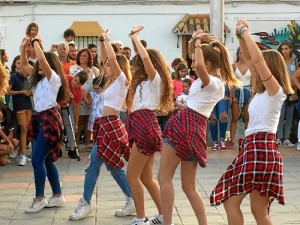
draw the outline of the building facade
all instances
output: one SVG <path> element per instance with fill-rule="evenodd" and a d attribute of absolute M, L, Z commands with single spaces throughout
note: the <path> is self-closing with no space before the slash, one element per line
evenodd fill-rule
<path fill-rule="evenodd" d="M 207 17 L 207 32 L 209 32 L 210 0 L 177 0 L 163 1 L 153 0 L 149 1 L 145 0 L 113 0 L 105 1 L 101 0 L 79 1 L 48 0 L 42 1 L 35 0 L 21 1 L 5 0 L 0 3 L 0 48 L 5 48 L 12 59 L 19 53 L 19 48 L 27 26 L 30 22 L 37 22 L 40 27 L 40 34 L 43 40 L 45 50 L 49 50 L 52 44 L 61 42 L 63 38 L 63 32 L 77 22 L 84 24 L 81 28 L 84 32 L 79 35 L 82 39 L 76 41 L 83 47 L 89 42 L 97 42 L 97 36 L 101 29 L 111 29 L 111 40 L 121 40 L 125 46 L 132 47 L 128 34 L 133 25 L 142 24 L 146 27 L 139 37 L 148 42 L 148 46 L 160 50 L 169 64 L 176 57 L 187 57 L 186 43 L 193 31 L 192 27 L 199 27 L 204 28 L 205 23 L 202 19 Z M 249 20 L 251 28 L 256 39 L 262 48 L 277 48 L 282 41 L 287 40 L 294 42 L 295 46 L 300 45 L 300 2 L 291 0 L 275 1 L 257 1 L 225 0 L 224 9 L 224 20 L 225 26 L 224 41 L 233 60 L 238 43 L 234 34 L 234 29 L 236 21 L 241 18 Z M 93 29 L 99 31 L 95 33 L 84 33 L 88 28 L 84 22 L 97 22 L 100 27 Z M 175 29 L 187 15 L 193 19 L 185 21 L 186 31 Z M 196 17 L 200 18 L 199 23 Z"/>

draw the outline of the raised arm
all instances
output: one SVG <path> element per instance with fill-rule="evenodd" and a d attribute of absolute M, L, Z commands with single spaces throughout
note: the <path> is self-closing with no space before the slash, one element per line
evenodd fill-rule
<path fill-rule="evenodd" d="M 272 74 L 267 65 L 260 50 L 251 35 L 248 28 L 248 22 L 245 20 L 239 20 L 236 27 L 236 33 L 241 36 L 240 43 L 241 47 L 245 45 L 244 50 L 247 49 L 251 58 L 252 63 L 254 66 L 267 91 L 270 96 L 274 96 L 278 91 L 279 89 L 279 84 Z"/>
<path fill-rule="evenodd" d="M 202 87 L 204 87 L 208 85 L 210 80 L 210 77 L 206 67 L 202 50 L 202 42 L 206 43 L 215 40 L 215 36 L 211 34 L 209 34 L 203 33 L 202 29 L 197 30 L 192 36 L 192 40 L 190 42 L 190 48 L 194 53 L 194 59 L 193 57 L 195 71 L 198 77 L 201 79 L 202 83 Z"/>
<path fill-rule="evenodd" d="M 134 45 L 143 62 L 145 69 L 146 72 L 148 76 L 148 79 L 152 81 L 154 79 L 155 75 L 155 69 L 151 61 L 148 53 L 145 48 L 140 41 L 139 37 L 138 36 L 139 32 L 144 29 L 144 25 L 140 25 L 133 28 L 130 33 L 129 36 L 131 38 Z"/>
<path fill-rule="evenodd" d="M 32 74 L 33 68 L 28 62 L 28 60 L 26 50 L 25 50 L 28 45 L 30 45 L 30 41 L 28 37 L 24 38 L 22 43 L 21 46 L 20 62 L 22 67 L 28 74 Z"/>
<path fill-rule="evenodd" d="M 240 49 L 241 53 L 244 60 L 247 65 L 248 66 L 251 73 L 252 74 L 254 74 L 256 72 L 255 67 L 253 63 L 248 49 L 246 45 L 244 40 L 241 38 L 239 39 Z"/>
<path fill-rule="evenodd" d="M 47 78 L 49 80 L 50 80 L 52 72 L 51 68 L 46 58 L 45 57 L 44 53 L 41 47 L 38 39 L 36 38 L 32 40 L 31 41 L 31 45 L 34 47 L 37 59 L 39 63 L 39 68 L 42 69 L 43 73 Z"/>
<path fill-rule="evenodd" d="M 117 61 L 116 56 L 111 43 L 110 38 L 110 32 L 111 31 L 107 30 L 101 34 L 104 40 L 104 46 L 105 52 L 109 61 L 110 66 L 113 72 L 114 78 L 118 77 L 121 73 L 122 71 Z"/>
<path fill-rule="evenodd" d="M 105 44 L 104 39 L 102 35 L 101 34 L 99 38 L 100 44 L 100 63 L 103 68 L 103 66 L 107 57 L 107 55 L 105 49 Z"/>

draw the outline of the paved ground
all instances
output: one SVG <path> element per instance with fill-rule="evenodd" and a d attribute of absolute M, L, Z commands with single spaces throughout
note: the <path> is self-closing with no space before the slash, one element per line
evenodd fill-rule
<path fill-rule="evenodd" d="M 12 161 L 10 165 L 0 168 L 0 225 L 42 225 L 78 224 L 93 225 L 129 225 L 131 217 L 119 218 L 114 216 L 115 210 L 122 207 L 125 203 L 125 199 L 121 191 L 107 171 L 105 167 L 102 168 L 93 198 L 93 204 L 96 209 L 92 215 L 81 221 L 69 221 L 68 218 L 77 205 L 82 193 L 84 176 L 83 168 L 87 160 L 88 153 L 81 150 L 82 161 L 71 160 L 65 157 L 61 158 L 57 164 L 60 172 L 62 188 L 67 201 L 65 207 L 54 209 L 45 209 L 35 214 L 27 214 L 23 212 L 31 202 L 34 195 L 34 188 L 32 168 L 30 163 L 24 167 L 18 167 L 16 161 Z M 295 148 L 282 148 L 281 151 L 284 158 L 285 206 L 281 206 L 275 201 L 271 208 L 271 216 L 275 225 L 292 224 L 300 224 L 300 152 L 295 150 Z M 236 154 L 238 150 L 229 150 L 225 152 L 209 152 L 209 160 L 208 167 L 204 169 L 198 169 L 197 179 L 199 190 L 206 203 L 206 209 L 209 224 L 216 225 L 227 225 L 225 212 L 223 206 L 213 207 L 209 206 L 209 195 L 220 176 L 224 170 Z M 197 222 L 192 210 L 180 187 L 180 174 L 177 170 L 174 180 L 176 187 L 176 196 L 174 214 L 174 223 L 177 225 L 195 225 Z M 249 199 L 245 199 L 242 206 L 245 219 L 245 224 L 255 224 L 254 220 L 250 211 L 249 203 Z M 153 203 L 147 193 L 146 195 L 146 213 L 150 217 L 157 213 Z M 157 154 L 155 164 L 155 173 L 157 173 L 159 164 L 159 156 Z M 45 190 L 48 196 L 51 194 L 48 182 Z"/>

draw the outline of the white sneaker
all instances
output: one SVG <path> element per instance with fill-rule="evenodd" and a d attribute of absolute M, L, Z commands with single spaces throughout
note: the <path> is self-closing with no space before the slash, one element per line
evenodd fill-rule
<path fill-rule="evenodd" d="M 300 142 L 297 143 L 297 148 L 296 148 L 299 152 L 300 150 Z"/>
<path fill-rule="evenodd" d="M 10 160 L 11 159 L 15 159 L 17 157 L 18 153 L 18 151 L 17 150 L 13 150 L 9 155 Z"/>
<path fill-rule="evenodd" d="M 34 198 L 31 206 L 26 209 L 25 212 L 28 213 L 34 213 L 40 211 L 42 209 L 47 205 L 48 205 L 48 202 L 46 198 L 44 198 L 44 199 L 40 201 Z"/>
<path fill-rule="evenodd" d="M 31 162 L 31 158 L 27 156 L 26 155 L 26 160 L 27 162 Z"/>
<path fill-rule="evenodd" d="M 19 161 L 18 165 L 21 166 L 25 166 L 27 162 L 27 157 L 24 155 L 22 155 Z"/>
<path fill-rule="evenodd" d="M 147 217 L 145 219 L 141 219 L 135 218 L 132 219 L 130 225 L 150 225 L 150 223 Z"/>
<path fill-rule="evenodd" d="M 48 205 L 45 206 L 46 208 L 59 207 L 64 205 L 66 201 L 63 195 L 59 197 L 53 197 L 53 196 L 48 199 Z"/>
<path fill-rule="evenodd" d="M 150 225 L 164 224 L 163 223 L 163 215 L 157 215 L 156 217 L 149 221 L 150 223 Z"/>
<path fill-rule="evenodd" d="M 130 199 L 128 200 L 123 208 L 118 210 L 115 212 L 115 216 L 127 216 L 132 214 L 136 212 L 136 210 L 133 199 L 132 198 L 128 198 Z"/>
<path fill-rule="evenodd" d="M 77 207 L 75 210 L 69 218 L 71 220 L 79 220 L 84 218 L 88 215 L 93 211 L 93 207 L 87 201 L 82 198 L 81 198 Z"/>
<path fill-rule="evenodd" d="M 289 139 L 287 139 L 283 142 L 283 146 L 289 147 L 293 147 L 294 145 L 295 144 L 291 143 Z"/>

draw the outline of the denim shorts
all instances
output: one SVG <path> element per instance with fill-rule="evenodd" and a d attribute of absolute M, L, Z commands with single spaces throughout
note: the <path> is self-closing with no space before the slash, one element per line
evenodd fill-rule
<path fill-rule="evenodd" d="M 190 156 L 185 159 L 185 161 L 198 161 L 198 160 L 195 156 L 191 154 Z M 172 142 L 165 138 L 163 139 L 164 143 L 170 145 L 175 151 L 175 146 Z"/>
<path fill-rule="evenodd" d="M 251 88 L 248 88 L 251 86 L 245 86 L 244 88 L 243 86 L 244 97 L 243 106 L 247 105 L 249 102 L 249 100 L 251 96 Z M 240 97 L 240 89 L 236 88 L 234 94 L 238 101 L 239 101 Z"/>

